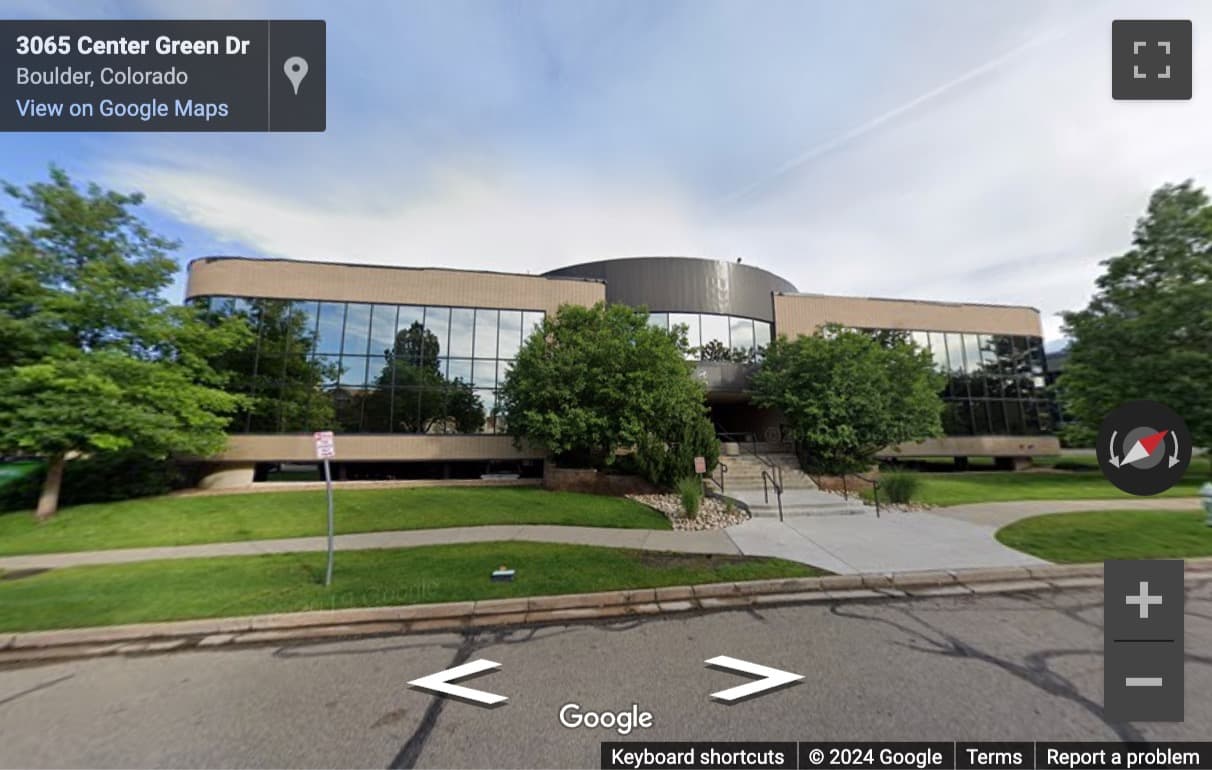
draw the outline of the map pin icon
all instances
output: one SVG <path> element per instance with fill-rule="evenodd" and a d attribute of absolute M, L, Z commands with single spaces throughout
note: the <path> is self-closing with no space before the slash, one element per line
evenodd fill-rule
<path fill-rule="evenodd" d="M 284 64 L 284 70 L 285 74 L 290 81 L 293 87 L 296 96 L 301 83 L 308 73 L 308 64 L 306 60 L 301 57 L 294 56 L 287 59 Z"/>

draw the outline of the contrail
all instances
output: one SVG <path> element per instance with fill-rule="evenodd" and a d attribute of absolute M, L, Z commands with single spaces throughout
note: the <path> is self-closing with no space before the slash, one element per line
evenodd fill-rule
<path fill-rule="evenodd" d="M 961 85 L 992 71 L 1028 51 L 1062 36 L 1062 28 L 1053 28 L 1034 37 L 1005 53 L 974 68 L 898 106 L 804 152 L 783 164 L 765 176 L 722 198 L 720 202 L 725 204 L 734 203 L 749 196 L 754 192 L 807 163 L 872 131 L 888 122 Z"/>

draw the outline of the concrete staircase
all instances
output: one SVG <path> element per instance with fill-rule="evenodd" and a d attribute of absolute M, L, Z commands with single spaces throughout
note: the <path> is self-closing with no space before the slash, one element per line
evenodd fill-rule
<path fill-rule="evenodd" d="M 733 489 L 763 489 L 762 470 L 769 470 L 769 466 L 752 454 L 722 456 L 718 459 L 729 468 L 724 477 L 725 492 Z M 816 485 L 809 476 L 801 471 L 796 456 L 792 453 L 770 453 L 762 456 L 775 465 L 782 474 L 783 489 L 816 489 Z M 718 467 L 714 475 L 719 478 Z"/>
<path fill-rule="evenodd" d="M 865 513 L 868 509 L 859 498 L 853 497 L 847 500 L 840 496 L 818 490 L 811 478 L 800 470 L 798 460 L 792 452 L 762 454 L 764 458 L 777 467 L 782 476 L 782 511 L 784 517 L 795 516 L 846 515 Z M 724 477 L 724 494 L 745 503 L 754 517 L 779 516 L 779 498 L 772 487 L 765 493 L 763 487 L 762 470 L 769 470 L 769 466 L 753 454 L 725 455 L 719 459 L 729 468 Z M 713 480 L 712 488 L 719 489 Z"/>

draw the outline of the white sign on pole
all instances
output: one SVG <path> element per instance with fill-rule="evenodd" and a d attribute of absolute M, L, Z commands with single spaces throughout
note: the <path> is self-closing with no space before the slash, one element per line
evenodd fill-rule
<path fill-rule="evenodd" d="M 694 465 L 695 473 L 700 474 L 706 473 L 706 464 L 705 457 L 701 456 L 696 456 L 694 459 Z"/>
<path fill-rule="evenodd" d="M 332 431 L 320 431 L 313 434 L 317 459 L 332 459 L 336 457 L 335 452 L 334 435 Z"/>

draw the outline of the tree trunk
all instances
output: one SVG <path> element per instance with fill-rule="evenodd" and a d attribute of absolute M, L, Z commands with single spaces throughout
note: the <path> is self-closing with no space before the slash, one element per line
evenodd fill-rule
<path fill-rule="evenodd" d="M 48 462 L 47 473 L 38 502 L 35 515 L 39 521 L 49 519 L 57 512 L 61 485 L 66 461 L 66 456 L 63 452 L 51 457 Z"/>

